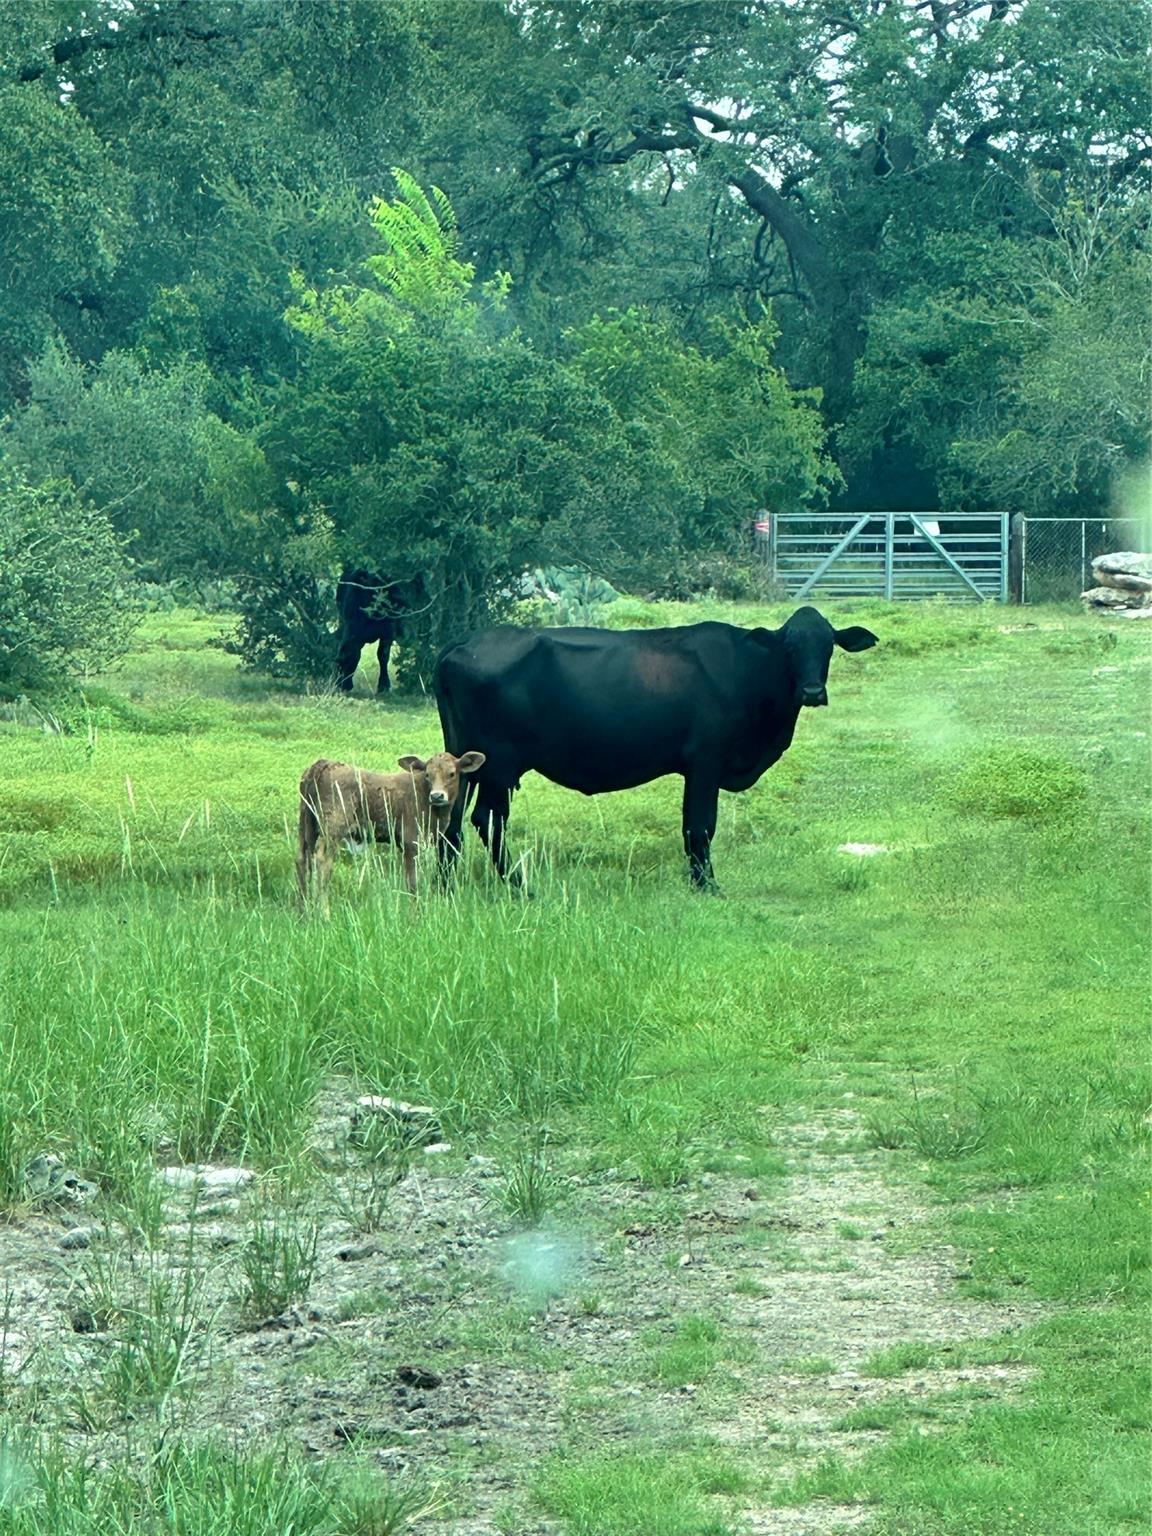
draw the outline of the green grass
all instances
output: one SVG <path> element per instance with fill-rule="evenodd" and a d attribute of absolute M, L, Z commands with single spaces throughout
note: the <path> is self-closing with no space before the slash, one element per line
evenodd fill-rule
<path fill-rule="evenodd" d="M 541 1501 L 551 1513 L 563 1519 L 572 1536 L 735 1536 L 735 1527 L 716 1504 L 714 1495 L 739 1490 L 741 1481 L 702 1458 L 698 1462 L 652 1453 L 614 1454 L 554 1460 L 538 1489 Z"/>
<path fill-rule="evenodd" d="M 784 1171 L 772 1148 L 772 1126 L 855 1102 L 870 1155 L 935 1197 L 938 1221 L 906 1240 L 956 1244 L 970 1293 L 1040 1299 L 1052 1312 L 1023 1345 L 1036 1374 L 1013 1404 L 982 1407 L 921 1437 L 901 1430 L 861 1462 L 802 1473 L 779 1497 L 867 1500 L 879 1531 L 1101 1533 L 1131 1529 L 1142 1486 L 1136 1387 L 1148 1271 L 1148 641 L 1141 629 L 1062 611 L 856 605 L 834 614 L 882 636 L 875 651 L 834 659 L 829 709 L 803 717 L 790 753 L 748 794 L 723 797 L 715 854 L 722 899 L 689 891 L 680 854 L 678 780 L 588 801 L 530 777 L 513 807 L 512 848 L 530 864 L 532 901 L 496 889 L 472 846 L 453 896 L 408 898 L 389 855 L 338 861 L 331 923 L 300 913 L 291 876 L 298 775 L 320 754 L 382 768 L 440 742 L 429 702 L 304 697 L 237 674 L 233 660 L 207 643 L 221 622 L 178 611 L 149 616 L 126 666 L 56 717 L 16 704 L 0 720 L 0 1207 L 22 1210 L 28 1160 L 53 1150 L 148 1224 L 150 1171 L 156 1159 L 246 1158 L 300 1200 L 325 1198 L 311 1133 L 316 1096 L 335 1079 L 436 1106 L 448 1138 L 503 1148 L 503 1182 L 491 1192 L 522 1224 L 548 1220 L 575 1147 L 587 1167 L 612 1168 L 673 1224 L 706 1170 L 741 1169 L 770 1186 Z M 568 1532 L 690 1536 L 737 1527 L 687 1462 L 653 1456 L 561 1458 L 541 1471 L 540 1497 Z M 18 1464 L 40 1491 L 0 1532 L 87 1530 L 67 1501 L 137 1500 L 178 1497 L 163 1480 L 66 1470 L 48 1455 Z M 726 1319 L 696 1317 L 652 1368 L 665 1382 L 688 1381 L 723 1362 Z M 167 1391 L 165 1337 L 145 1292 L 135 1350 L 143 1375 L 109 1387 L 136 1401 Z M 778 624 L 782 609 L 614 604 L 613 625 L 715 617 Z M 367 1230 L 387 1219 L 387 1178 L 366 1184 L 354 1223 Z M 293 1290 L 276 1244 L 253 1259 L 257 1281 Z M 871 1364 L 877 1374 L 919 1368 L 915 1342 Z M 493 1354 L 514 1349 L 515 1331 L 475 1318 Z M 278 1495 L 309 1504 L 311 1483 L 291 1471 Z M 866 860 L 837 851 L 843 842 L 879 843 L 889 851 Z"/>
<path fill-rule="evenodd" d="M 851 1465 L 831 1457 L 776 1492 L 779 1502 L 803 1504 L 814 1498 L 867 1503 L 877 1509 L 871 1528 L 888 1536 L 951 1536 L 960 1531 L 999 1536 L 1018 1531 L 1034 1536 L 1117 1536 L 1147 1529 L 1147 1437 L 1150 1381 L 1144 1349 L 1133 1359 L 1132 1334 L 1146 1333 L 1146 1317 L 1137 1313 L 1071 1313 L 1028 1331 L 1023 1358 L 1039 1371 L 1025 1401 L 976 1407 L 966 1419 L 946 1431 L 923 1434 L 913 1427 Z"/>
<path fill-rule="evenodd" d="M 0 1457 L 0 1527 L 7 1536 L 106 1536 L 164 1529 L 193 1536 L 262 1536 L 290 1532 L 298 1536 L 403 1536 L 413 1519 L 441 1507 L 436 1495 L 362 1473 L 341 1476 L 306 1465 L 287 1455 L 242 1455 L 209 1447 L 158 1452 L 143 1464 L 99 1470 L 61 1448 L 44 1452 L 30 1445 L 7 1445 Z"/>
<path fill-rule="evenodd" d="M 692 1314 L 678 1320 L 670 1334 L 650 1332 L 646 1336 L 648 1373 L 651 1379 L 666 1389 L 706 1383 L 730 1363 L 746 1358 L 749 1346 L 734 1339 L 719 1320 L 709 1315 Z"/>

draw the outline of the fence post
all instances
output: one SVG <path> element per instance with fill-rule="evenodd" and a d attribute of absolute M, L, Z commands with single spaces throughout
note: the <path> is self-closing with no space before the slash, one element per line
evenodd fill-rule
<path fill-rule="evenodd" d="M 1026 518 L 1018 512 L 1010 515 L 1007 553 L 1009 593 L 1012 600 L 1022 605 L 1025 601 L 1024 583 L 1025 557 Z"/>
<path fill-rule="evenodd" d="M 887 601 L 892 601 L 894 593 L 894 514 L 888 512 L 885 516 L 884 582 L 884 596 Z"/>

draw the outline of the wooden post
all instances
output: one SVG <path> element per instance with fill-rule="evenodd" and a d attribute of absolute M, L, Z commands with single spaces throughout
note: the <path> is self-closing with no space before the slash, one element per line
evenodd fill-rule
<path fill-rule="evenodd" d="M 1021 604 L 1025 603 L 1025 573 L 1026 519 L 1020 512 L 1010 515 L 1009 522 L 1008 551 L 1009 593 L 1011 600 Z"/>

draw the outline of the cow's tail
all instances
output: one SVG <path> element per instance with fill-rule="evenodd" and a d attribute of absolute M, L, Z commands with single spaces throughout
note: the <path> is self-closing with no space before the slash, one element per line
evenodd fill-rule
<path fill-rule="evenodd" d="M 472 748 L 464 741 L 464 732 L 453 697 L 448 659 L 454 646 L 450 645 L 441 652 L 434 671 L 434 686 L 445 749 L 457 757 Z M 458 849 L 462 824 L 469 808 L 479 789 L 479 774 L 469 774 L 463 782 L 449 821 L 448 840 L 452 848 Z"/>

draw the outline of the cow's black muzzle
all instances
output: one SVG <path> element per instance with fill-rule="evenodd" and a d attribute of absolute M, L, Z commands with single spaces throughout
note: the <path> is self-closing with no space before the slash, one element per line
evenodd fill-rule
<path fill-rule="evenodd" d="M 822 685 L 803 687 L 800 692 L 800 702 L 803 707 L 810 707 L 827 706 L 828 700 L 826 688 Z"/>

